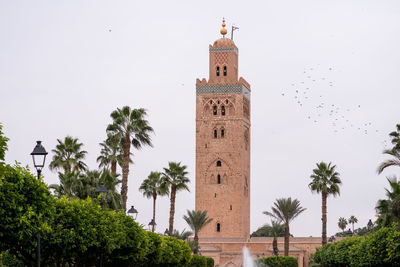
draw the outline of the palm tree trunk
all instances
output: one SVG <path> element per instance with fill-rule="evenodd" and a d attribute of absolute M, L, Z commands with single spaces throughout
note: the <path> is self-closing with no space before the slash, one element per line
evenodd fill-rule
<path fill-rule="evenodd" d="M 196 232 L 194 237 L 195 247 L 194 254 L 198 254 L 198 243 L 199 245 L 198 241 L 199 241 L 198 235 Z"/>
<path fill-rule="evenodd" d="M 124 146 L 123 151 L 123 159 L 122 178 L 121 192 L 122 198 L 122 207 L 125 213 L 126 211 L 127 196 L 128 186 L 128 180 L 129 168 L 130 140 L 130 136 L 128 132 L 125 136 Z"/>
<path fill-rule="evenodd" d="M 284 256 L 288 256 L 289 254 L 289 224 L 287 221 L 285 224 L 285 230 L 284 247 Z"/>
<path fill-rule="evenodd" d="M 111 173 L 112 175 L 116 175 L 117 161 L 115 160 L 114 159 L 111 163 Z"/>
<path fill-rule="evenodd" d="M 326 233 L 327 223 L 327 194 L 326 192 L 322 192 L 322 229 L 322 245 L 323 247 L 326 243 L 327 245 L 327 237 Z"/>
<path fill-rule="evenodd" d="M 153 193 L 153 220 L 155 223 L 155 218 L 156 202 L 157 194 L 155 193 Z M 153 233 L 155 229 L 155 225 L 153 225 L 152 227 L 152 231 Z"/>
<path fill-rule="evenodd" d="M 352 232 L 354 235 L 354 223 L 352 223 Z"/>
<path fill-rule="evenodd" d="M 169 235 L 172 236 L 173 232 L 174 215 L 175 209 L 175 204 L 176 192 L 176 188 L 175 186 L 171 186 L 171 193 L 170 206 L 170 210 L 169 227 Z"/>
<path fill-rule="evenodd" d="M 276 256 L 278 256 L 278 251 L 277 238 L 275 235 L 273 239 L 273 245 L 272 243 L 273 247 L 273 254 Z"/>

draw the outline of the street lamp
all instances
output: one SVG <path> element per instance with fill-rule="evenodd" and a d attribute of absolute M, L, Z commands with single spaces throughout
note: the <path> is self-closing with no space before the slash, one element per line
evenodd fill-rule
<path fill-rule="evenodd" d="M 37 143 L 33 150 L 33 151 L 31 154 L 33 159 L 34 167 L 36 168 L 37 172 L 38 180 L 45 163 L 45 159 L 47 154 L 48 154 L 45 149 L 41 144 L 41 141 L 37 141 Z"/>
<path fill-rule="evenodd" d="M 45 149 L 41 144 L 41 141 L 37 141 L 37 143 L 33 150 L 31 154 L 33 159 L 33 164 L 37 171 L 37 178 L 40 179 L 40 175 L 45 163 L 45 159 L 47 154 L 48 154 Z M 37 241 L 36 256 L 37 262 L 35 266 L 40 267 L 40 236 L 38 233 L 37 237 Z"/>
<path fill-rule="evenodd" d="M 165 229 L 164 235 L 168 236 L 169 235 L 169 231 L 167 227 L 166 230 Z"/>
<path fill-rule="evenodd" d="M 153 218 L 148 225 L 149 226 L 149 230 L 150 230 L 150 228 L 153 233 L 157 224 L 156 223 Z"/>
<path fill-rule="evenodd" d="M 107 193 L 108 191 L 107 187 L 103 184 L 105 183 L 101 183 L 100 186 L 97 187 L 95 191 L 95 192 L 99 194 L 103 193 Z M 103 253 L 101 253 L 100 258 L 100 267 L 104 266 L 103 265 Z M 102 210 L 103 208 L 103 204 L 102 197 L 101 195 L 100 203 Z"/>
<path fill-rule="evenodd" d="M 103 193 L 107 193 L 108 191 L 107 187 L 104 186 L 104 183 L 101 183 L 99 187 L 96 188 L 95 192 L 99 194 Z M 101 208 L 103 208 L 103 203 L 102 198 L 101 196 L 100 205 L 101 203 Z"/>
<path fill-rule="evenodd" d="M 367 227 L 369 231 L 373 226 L 373 224 L 370 218 L 367 224 Z"/>
<path fill-rule="evenodd" d="M 135 206 L 131 206 L 131 208 L 127 211 L 128 215 L 132 217 L 134 221 L 135 220 L 136 220 L 138 213 L 138 211 L 133 207 Z"/>

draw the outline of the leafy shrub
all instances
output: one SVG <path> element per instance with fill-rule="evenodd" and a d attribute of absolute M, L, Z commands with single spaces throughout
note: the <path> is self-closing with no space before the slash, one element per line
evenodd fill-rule
<path fill-rule="evenodd" d="M 207 259 L 207 267 L 214 267 L 214 259 L 210 257 L 205 258 Z"/>
<path fill-rule="evenodd" d="M 260 266 L 279 267 L 297 267 L 298 265 L 298 261 L 296 258 L 289 256 L 271 256 L 269 257 L 261 258 L 257 260 L 257 264 Z"/>
<path fill-rule="evenodd" d="M 194 254 L 191 259 L 189 265 L 188 263 L 188 267 L 207 267 L 207 259 L 206 257 Z"/>
<path fill-rule="evenodd" d="M 321 248 L 317 249 L 316 253 L 312 257 L 312 261 L 325 267 L 338 266 L 396 266 L 400 261 L 400 232 L 394 228 L 382 228 L 371 234 L 360 237 L 355 237 L 347 238 L 338 242 L 328 244 Z"/>
<path fill-rule="evenodd" d="M 13 255 L 10 254 L 9 251 L 2 251 L 4 252 L 0 253 L 0 266 L 5 267 L 23 267 L 25 266 L 22 261 L 18 259 Z"/>
<path fill-rule="evenodd" d="M 154 266 L 172 267 L 173 266 L 186 266 L 190 262 L 191 256 L 191 252 L 190 248 L 186 242 L 172 237 L 166 236 L 161 236 L 162 244 L 161 242 L 160 250 L 161 256 L 161 260 L 160 264 Z"/>

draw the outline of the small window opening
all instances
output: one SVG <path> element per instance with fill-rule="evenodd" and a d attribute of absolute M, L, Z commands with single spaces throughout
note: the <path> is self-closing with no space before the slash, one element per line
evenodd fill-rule
<path fill-rule="evenodd" d="M 221 165 L 222 165 L 220 160 L 218 160 L 216 164 L 217 167 L 221 167 Z"/>
<path fill-rule="evenodd" d="M 217 115 L 217 106 L 214 105 L 213 108 L 213 115 Z"/>
<path fill-rule="evenodd" d="M 212 104 L 212 102 L 214 101 L 210 100 L 210 104 Z"/>
<path fill-rule="evenodd" d="M 214 138 L 217 138 L 217 129 L 214 129 Z"/>
<path fill-rule="evenodd" d="M 221 176 L 219 173 L 217 176 L 217 183 L 220 184 L 221 184 Z"/>
<path fill-rule="evenodd" d="M 224 138 L 224 129 L 221 129 L 221 138 Z"/>
<path fill-rule="evenodd" d="M 218 99 L 217 104 L 220 104 L 220 101 Z"/>
<path fill-rule="evenodd" d="M 227 76 L 227 68 L 225 65 L 223 68 L 223 75 L 226 76 Z"/>
<path fill-rule="evenodd" d="M 217 194 L 215 192 L 214 197 L 215 199 L 217 195 Z"/>
<path fill-rule="evenodd" d="M 216 68 L 216 76 L 220 76 L 220 68 L 218 65 Z"/>
<path fill-rule="evenodd" d="M 225 102 L 227 104 L 230 102 L 226 99 Z"/>
<path fill-rule="evenodd" d="M 230 205 L 230 210 L 232 210 L 232 205 Z"/>
<path fill-rule="evenodd" d="M 221 230 L 221 228 L 220 223 L 217 223 L 217 232 L 220 232 Z"/>
<path fill-rule="evenodd" d="M 225 116 L 225 106 L 221 106 L 221 115 L 224 116 Z"/>

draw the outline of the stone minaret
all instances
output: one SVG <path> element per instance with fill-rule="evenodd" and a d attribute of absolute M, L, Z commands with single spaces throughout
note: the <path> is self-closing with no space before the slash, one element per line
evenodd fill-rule
<path fill-rule="evenodd" d="M 245 239 L 249 238 L 250 226 L 250 86 L 242 77 L 238 78 L 238 49 L 233 41 L 225 36 L 227 32 L 225 28 L 225 22 L 223 19 L 222 37 L 209 46 L 209 79 L 196 80 L 196 210 L 208 210 L 208 216 L 214 220 L 199 232 L 199 238 L 238 238 Z"/>

